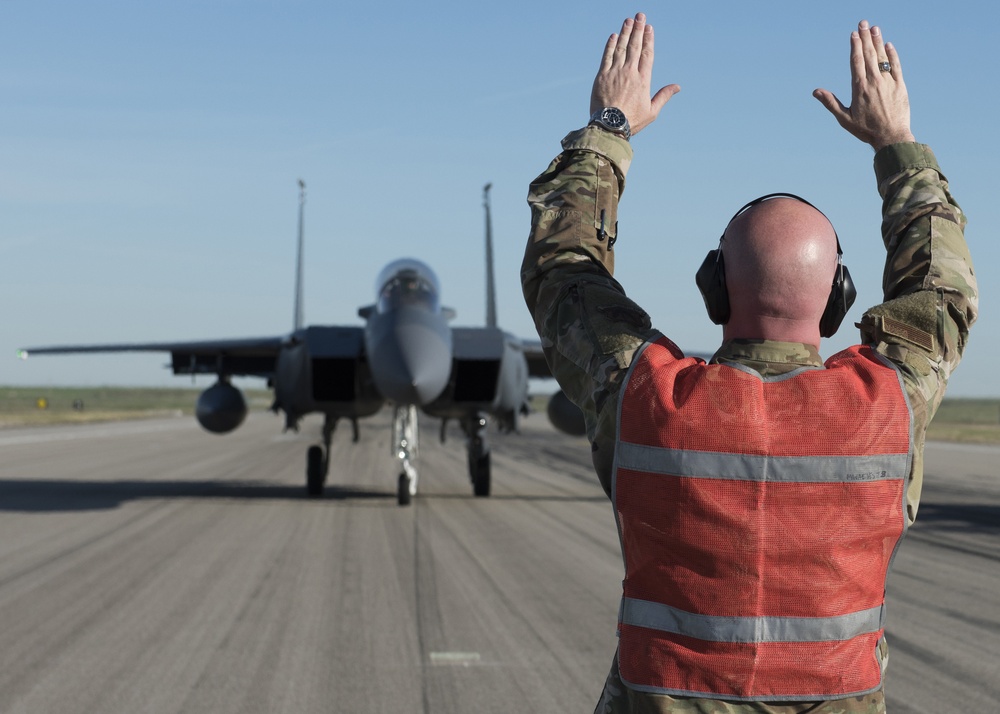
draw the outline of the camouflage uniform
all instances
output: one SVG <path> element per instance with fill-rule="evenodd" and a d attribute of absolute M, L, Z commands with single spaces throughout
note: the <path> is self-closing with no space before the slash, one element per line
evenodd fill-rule
<path fill-rule="evenodd" d="M 646 312 L 629 299 L 613 276 L 618 204 L 632 156 L 631 146 L 620 136 L 594 126 L 570 133 L 563 141 L 563 151 L 530 186 L 528 201 L 532 211 L 532 228 L 521 271 L 523 293 L 535 322 L 550 369 L 567 396 L 583 409 L 594 464 L 605 491 L 610 495 L 619 393 L 627 370 L 640 346 L 659 337 Z M 952 198 L 931 149 L 918 143 L 901 143 L 885 147 L 874 155 L 875 172 L 883 202 L 882 236 L 888 253 L 883 282 L 885 302 L 865 312 L 859 324 L 861 339 L 896 364 L 901 371 L 914 416 L 914 458 L 906 495 L 908 524 L 915 519 L 922 485 L 924 432 L 939 404 L 952 370 L 960 360 L 978 309 L 977 286 L 964 236 L 965 216 Z M 628 691 L 619 678 L 615 657 L 597 712 L 738 714 L 811 712 L 827 714 L 870 714 L 884 711 L 883 692 L 827 702 L 763 703 L 729 702 L 700 698 L 681 698 Z M 736 340 L 724 343 L 712 360 L 744 364 L 765 376 L 786 373 L 804 365 L 823 365 L 817 350 L 811 345 L 760 340 Z M 884 664 L 887 656 L 884 640 L 880 648 Z"/>

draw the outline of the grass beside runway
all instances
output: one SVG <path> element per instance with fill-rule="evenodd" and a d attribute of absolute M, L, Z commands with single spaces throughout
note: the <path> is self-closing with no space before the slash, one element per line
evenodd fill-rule
<path fill-rule="evenodd" d="M 153 417 L 179 413 L 193 415 L 197 399 L 203 388 L 77 387 L 0 387 L 0 427 L 92 422 Z M 1000 443 L 1000 398 L 987 399 L 949 398 L 944 400 L 928 430 L 928 439 L 972 443 Z M 273 399 L 268 390 L 249 390 L 244 393 L 250 409 L 267 409 Z M 535 395 L 532 399 L 532 409 L 544 415 L 547 397 Z"/>
<path fill-rule="evenodd" d="M 1000 443 L 1000 398 L 982 399 L 956 398 L 945 398 L 927 432 L 927 439 L 934 440 L 967 443 L 994 444 Z M 531 401 L 531 406 L 534 411 L 544 414 L 547 402 L 547 395 L 534 395 Z"/>
<path fill-rule="evenodd" d="M 927 438 L 933 440 L 990 444 L 1000 443 L 1000 399 L 946 398 L 942 403 L 934 419 L 928 429 Z"/>
<path fill-rule="evenodd" d="M 193 415 L 198 397 L 204 388 L 79 387 L 0 387 L 0 427 L 112 421 L 180 414 Z M 250 410 L 268 407 L 273 399 L 266 390 L 252 390 L 244 393 Z"/>

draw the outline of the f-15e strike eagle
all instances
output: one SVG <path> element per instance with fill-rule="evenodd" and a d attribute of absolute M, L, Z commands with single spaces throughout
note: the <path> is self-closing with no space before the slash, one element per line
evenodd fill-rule
<path fill-rule="evenodd" d="M 302 293 L 304 185 L 300 180 L 296 290 L 293 331 L 285 336 L 188 342 L 41 347 L 21 349 L 20 355 L 142 351 L 170 352 L 173 374 L 217 374 L 217 381 L 198 396 L 196 418 L 207 431 L 220 434 L 231 432 L 242 423 L 248 410 L 241 391 L 230 383 L 233 376 L 263 377 L 274 392 L 273 411 L 285 414 L 285 428 L 295 430 L 304 414 L 323 413 L 322 444 L 308 447 L 306 463 L 307 494 L 320 497 L 328 475 L 330 443 L 339 419 L 352 423 L 354 442 L 359 438 L 358 419 L 376 414 L 387 402 L 393 410 L 393 451 L 400 463 L 397 494 L 399 505 L 408 505 L 417 492 L 418 409 L 442 420 L 441 439 L 448 419 L 458 421 L 466 437 L 469 475 L 475 496 L 489 496 L 491 488 L 490 450 L 485 433 L 490 416 L 503 431 L 516 431 L 520 416 L 527 413 L 529 377 L 551 377 L 538 342 L 523 342 L 497 328 L 489 195 L 490 183 L 483 188 L 486 219 L 487 311 L 485 327 L 449 327 L 454 311 L 439 304 L 440 284 L 430 267 L 415 259 L 394 260 L 383 269 L 376 282 L 376 303 L 358 309 L 365 326 L 303 325 Z M 559 392 L 550 402 L 549 417 L 558 428 L 572 434 L 583 434 L 582 413 Z"/>

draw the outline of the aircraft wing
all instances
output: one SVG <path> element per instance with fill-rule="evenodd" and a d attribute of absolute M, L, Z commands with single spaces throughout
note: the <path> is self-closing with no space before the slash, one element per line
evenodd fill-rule
<path fill-rule="evenodd" d="M 171 366 L 175 374 L 223 373 L 232 376 L 255 376 L 267 378 L 274 374 L 276 358 L 283 346 L 288 344 L 288 336 L 176 342 L 103 344 L 35 347 L 21 349 L 18 353 L 23 360 L 33 355 L 82 353 L 147 352 L 169 352 L 171 356 Z"/>

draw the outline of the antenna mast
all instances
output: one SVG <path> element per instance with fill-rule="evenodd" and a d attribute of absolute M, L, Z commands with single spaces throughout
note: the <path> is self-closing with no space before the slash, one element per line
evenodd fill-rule
<path fill-rule="evenodd" d="M 493 256 L 492 233 L 490 205 L 490 191 L 492 184 L 488 183 L 484 186 L 483 193 L 485 216 L 485 240 L 486 262 L 486 285 L 487 293 L 486 316 L 486 327 L 497 327 L 496 302 Z"/>
<path fill-rule="evenodd" d="M 297 331 L 303 327 L 304 320 L 303 313 L 303 282 L 304 208 L 306 197 L 306 188 L 304 180 L 298 179 L 298 185 L 300 190 L 299 197 L 298 230 L 297 259 L 294 313 L 294 330 Z"/>

